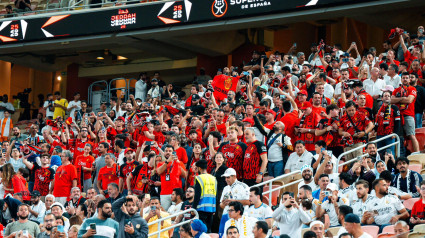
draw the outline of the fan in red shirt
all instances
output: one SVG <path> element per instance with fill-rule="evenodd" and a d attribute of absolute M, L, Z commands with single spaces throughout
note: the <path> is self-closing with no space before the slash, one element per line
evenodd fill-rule
<path fill-rule="evenodd" d="M 357 111 L 355 102 L 349 100 L 346 104 L 346 112 L 342 118 L 340 122 L 339 133 L 343 138 L 342 143 L 346 144 L 345 145 L 344 151 L 347 151 L 362 145 L 366 141 L 365 139 L 368 134 L 374 127 L 373 123 L 364 114 Z M 355 157 L 360 156 L 363 151 L 359 150 L 346 156 L 346 161 Z M 348 140 L 348 143 L 344 142 Z"/>
<path fill-rule="evenodd" d="M 138 139 L 140 135 L 139 129 L 136 128 L 133 124 L 134 123 L 128 123 L 127 126 L 127 134 L 129 134 L 128 140 L 126 140 L 124 144 L 126 148 L 130 148 L 135 149 L 137 148 Z"/>
<path fill-rule="evenodd" d="M 276 113 L 271 109 L 270 109 L 266 111 L 265 116 L 266 120 L 266 124 L 264 124 L 264 128 L 265 127 L 269 129 L 272 130 L 275 123 L 275 119 Z"/>
<path fill-rule="evenodd" d="M 70 195 L 71 190 L 73 187 L 77 187 L 77 181 L 78 177 L 76 167 L 71 163 L 72 155 L 70 151 L 64 150 L 61 155 L 62 165 L 58 167 L 55 174 L 55 178 L 51 187 L 53 188 L 53 194 L 56 198 L 59 203 L 65 204 Z"/>
<path fill-rule="evenodd" d="M 124 190 L 128 190 L 127 184 L 126 182 L 126 178 L 130 176 L 130 175 L 133 171 L 139 164 L 139 162 L 135 160 L 135 154 L 133 150 L 129 148 L 127 148 L 124 153 L 126 159 L 124 164 L 120 167 L 119 180 L 119 190 L 122 194 Z"/>
<path fill-rule="evenodd" d="M 156 172 L 160 175 L 161 183 L 161 205 L 167 210 L 171 203 L 171 196 L 173 189 L 182 187 L 181 178 L 185 178 L 187 173 L 184 164 L 180 161 L 175 153 L 173 148 L 171 145 L 167 145 L 164 150 L 163 155 L 166 161 L 158 163 Z"/>
<path fill-rule="evenodd" d="M 302 108 L 299 109 L 304 112 L 303 113 L 299 119 L 297 121 L 297 125 L 295 128 L 295 133 L 296 137 L 295 141 L 300 140 L 304 141 L 306 146 L 307 151 L 314 151 L 315 147 L 314 143 L 316 142 L 315 129 L 320 120 L 320 116 L 312 111 L 312 105 L 308 102 L 306 102 Z"/>
<path fill-rule="evenodd" d="M 417 95 L 416 87 L 410 86 L 410 77 L 409 73 L 405 72 L 406 73 L 402 73 L 401 79 L 402 85 L 394 90 L 392 95 L 391 102 L 397 105 L 400 111 L 402 118 L 402 123 L 404 131 L 405 136 L 409 138 L 412 142 L 413 150 L 412 152 L 416 152 L 419 151 L 419 145 L 415 135 L 415 103 Z"/>
<path fill-rule="evenodd" d="M 353 89 L 356 94 L 357 94 L 357 100 L 360 95 L 364 95 L 366 98 L 366 102 L 365 106 L 371 109 L 373 108 L 373 101 L 374 101 L 371 95 L 366 92 L 363 87 L 363 82 L 356 80 L 353 84 Z"/>
<path fill-rule="evenodd" d="M 236 170 L 238 179 L 242 181 L 243 175 L 243 160 L 246 148 L 247 148 L 246 144 L 238 141 L 237 130 L 236 126 L 230 126 L 228 129 L 227 140 L 229 141 L 221 143 L 219 149 L 216 151 L 223 153 L 226 159 L 226 165 L 228 168 L 232 168 Z M 215 151 L 214 154 L 215 156 Z"/>
<path fill-rule="evenodd" d="M 19 171 L 16 174 L 11 163 L 6 163 L 1 167 L 2 169 L 2 177 L 3 179 L 2 184 L 4 184 L 4 188 L 5 194 L 10 194 L 12 195 L 16 193 L 21 193 L 24 200 L 29 202 L 31 198 L 31 195 L 26 185 L 26 181 Z"/>
<path fill-rule="evenodd" d="M 187 164 L 188 160 L 187 153 L 185 149 L 181 147 L 180 148 L 180 143 L 179 136 L 175 135 L 172 135 L 170 136 L 169 145 L 172 146 L 177 156 L 178 160 L 182 162 L 185 166 Z"/>
<path fill-rule="evenodd" d="M 421 224 L 421 223 L 425 218 L 425 184 L 423 181 L 420 186 L 420 195 L 421 195 L 418 201 L 415 202 L 412 209 L 411 214 L 410 222 L 413 224 Z"/>
<path fill-rule="evenodd" d="M 55 172 L 51 167 L 50 169 L 50 155 L 46 153 L 47 154 L 43 154 L 40 156 L 41 166 L 35 170 L 35 176 L 34 187 L 33 191 L 39 191 L 41 195 L 42 196 L 46 196 L 49 192 L 49 188 L 50 182 L 54 180 Z"/>
<path fill-rule="evenodd" d="M 399 134 L 401 117 L 399 109 L 396 105 L 391 104 L 391 99 L 392 91 L 385 91 L 382 96 L 383 103 L 376 115 L 374 131 L 375 129 L 378 138 L 384 136 L 389 135 L 393 133 Z"/>
<path fill-rule="evenodd" d="M 325 116 L 326 112 L 325 114 L 326 110 L 325 109 L 327 105 L 330 105 L 330 100 L 328 104 L 328 102 L 326 97 L 318 92 L 314 92 L 313 97 L 310 101 L 312 102 L 310 102 L 312 105 L 312 112 L 315 113 L 320 116 Z"/>
<path fill-rule="evenodd" d="M 262 182 L 263 176 L 266 170 L 267 166 L 267 149 L 264 143 L 260 142 L 261 141 L 256 140 L 255 133 L 252 127 L 245 129 L 245 137 L 247 141 L 247 147 L 245 151 L 243 165 L 244 177 L 244 181 L 249 187 Z"/>
<path fill-rule="evenodd" d="M 90 155 L 92 148 L 91 144 L 87 143 L 84 148 L 84 153 L 81 155 L 77 156 L 75 160 L 74 161 L 74 166 L 76 167 L 77 171 L 78 179 L 77 179 L 80 189 L 82 184 L 84 188 L 84 192 L 88 192 L 87 191 L 92 185 L 91 178 L 92 166 L 95 160 L 93 156 Z M 81 179 L 83 179 L 83 182 L 81 182 Z"/>
<path fill-rule="evenodd" d="M 84 153 L 84 149 L 86 144 L 87 143 L 91 144 L 93 148 L 93 145 L 88 136 L 88 127 L 82 127 L 78 136 L 76 139 L 69 139 L 68 142 L 68 149 L 73 153 L 74 157 L 75 158 Z"/>
<path fill-rule="evenodd" d="M 105 164 L 107 165 L 99 170 L 97 185 L 98 189 L 101 195 L 108 196 L 107 188 L 109 183 L 114 183 L 118 185 L 119 183 L 119 165 L 114 162 L 114 158 L 113 155 L 109 153 L 105 155 Z"/>
<path fill-rule="evenodd" d="M 292 97 L 289 96 L 285 97 L 290 101 L 284 100 L 282 103 L 282 111 L 284 115 L 283 116 L 279 121 L 283 122 L 285 126 L 284 130 L 286 135 L 291 138 L 291 141 L 295 141 L 296 136 L 294 130 L 295 126 L 297 126 L 297 122 L 299 117 L 298 112 L 298 107 Z M 292 113 L 291 111 L 291 105 L 293 109 Z"/>
<path fill-rule="evenodd" d="M 341 144 L 341 137 L 338 132 L 339 127 L 340 123 L 339 116 L 340 110 L 337 105 L 331 104 L 326 107 L 326 111 L 327 117 L 322 117 L 317 126 L 315 133 L 316 136 L 322 137 L 317 140 L 322 140 L 326 142 L 327 148 L 332 151 L 335 156 L 337 157 L 343 152 Z"/>
<path fill-rule="evenodd" d="M 154 126 L 154 130 L 153 133 L 155 137 L 155 139 L 154 139 L 157 143 L 160 148 L 164 145 L 165 139 L 165 137 L 161 130 L 161 125 L 159 121 L 158 120 L 154 120 L 152 121 L 151 121 Z"/>
<path fill-rule="evenodd" d="M 128 174 L 125 179 L 126 183 L 126 187 L 131 189 L 128 189 L 128 194 L 131 195 L 133 194 L 140 195 L 144 194 L 149 192 L 149 179 L 151 175 L 152 169 L 147 162 L 143 162 L 142 164 L 138 164 L 137 167 L 135 167 L 133 171 L 129 173 Z M 150 159 L 155 160 L 155 156 L 154 156 Z"/>
<path fill-rule="evenodd" d="M 216 116 L 217 120 L 211 119 L 209 123 L 208 122 L 208 127 L 210 130 L 211 131 L 217 131 L 224 135 L 226 135 L 226 124 L 224 120 L 225 116 L 224 111 L 221 109 L 219 109 Z"/>
<path fill-rule="evenodd" d="M 381 60 L 378 65 L 383 64 L 381 63 L 386 63 L 389 67 L 392 64 L 396 64 L 398 67 L 400 64 L 400 62 L 396 60 L 395 59 L 395 51 L 393 49 L 389 49 L 387 52 L 386 60 Z"/>
<path fill-rule="evenodd" d="M 195 177 L 199 175 L 197 167 L 195 165 L 196 162 L 202 159 L 202 149 L 200 144 L 198 143 L 197 143 L 193 145 L 193 149 L 192 158 L 191 158 L 189 163 L 186 167 L 188 174 L 187 176 L 186 187 L 190 186 L 194 186 L 195 182 Z"/>
<path fill-rule="evenodd" d="M 192 146 L 193 148 L 194 144 L 199 143 L 203 149 L 204 148 L 206 147 L 206 146 L 204 142 L 202 140 L 202 132 L 200 136 L 198 132 L 198 131 L 194 129 L 191 129 L 188 134 L 189 139 L 188 144 L 191 148 Z"/>
<path fill-rule="evenodd" d="M 107 139 L 107 135 L 106 128 L 103 128 L 99 130 L 97 134 L 97 143 L 94 143 L 93 149 L 93 153 L 94 157 L 97 157 L 99 155 L 99 151 L 98 147 L 100 143 L 104 142 L 108 143 L 110 148 L 112 148 L 111 143 L 111 141 Z"/>
<path fill-rule="evenodd" d="M 211 132 L 208 138 L 208 146 L 206 150 L 204 150 L 203 155 L 204 158 L 207 162 L 207 172 L 210 173 L 211 173 L 214 168 L 216 167 L 213 156 L 211 155 L 211 151 L 217 151 L 219 147 L 221 139 L 221 134 L 218 132 Z"/>

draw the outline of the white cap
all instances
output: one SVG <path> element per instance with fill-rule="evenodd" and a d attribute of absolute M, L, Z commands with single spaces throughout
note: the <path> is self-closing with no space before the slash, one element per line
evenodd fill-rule
<path fill-rule="evenodd" d="M 329 183 L 326 188 L 327 189 L 331 190 L 332 191 L 338 191 L 338 186 L 337 185 L 333 183 Z"/>
<path fill-rule="evenodd" d="M 237 174 L 235 170 L 236 169 L 230 168 L 228 168 L 222 176 L 223 177 L 228 177 L 233 175 L 234 176 L 238 175 Z"/>
<path fill-rule="evenodd" d="M 65 208 L 64 207 L 61 203 L 57 202 L 56 202 L 52 204 L 51 209 L 55 206 L 59 206 L 62 210 L 62 212 L 65 212 Z"/>

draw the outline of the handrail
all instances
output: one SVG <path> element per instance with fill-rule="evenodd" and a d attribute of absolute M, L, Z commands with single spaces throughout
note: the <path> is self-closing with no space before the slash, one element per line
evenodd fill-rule
<path fill-rule="evenodd" d="M 158 224 L 158 230 L 152 233 L 148 234 L 148 238 L 149 237 L 156 235 L 157 235 L 157 238 L 160 238 L 160 234 L 165 231 L 179 227 L 187 223 L 189 223 L 193 220 L 198 218 L 199 216 L 198 212 L 195 209 L 191 208 L 174 214 L 172 214 L 169 216 L 158 219 L 147 224 L 149 226 L 148 227 L 152 225 Z M 195 217 L 186 221 L 181 221 L 177 224 L 161 229 L 161 222 L 171 218 L 171 217 L 175 217 L 189 212 L 193 212 L 196 214 Z"/>
<path fill-rule="evenodd" d="M 349 164 L 363 157 L 370 155 L 367 153 L 352 159 L 343 163 L 339 163 L 342 157 L 346 155 L 361 149 L 365 148 L 369 144 L 364 144 L 364 145 L 354 148 L 339 155 L 337 160 L 337 164 L 334 168 L 334 172 L 337 173 L 339 168 L 339 167 L 344 165 Z M 394 142 L 379 148 L 377 148 L 377 152 L 393 146 L 395 145 L 397 146 L 396 153 L 396 157 L 400 157 L 400 138 L 398 134 L 392 133 L 394 134 L 387 135 L 383 137 L 376 140 L 370 142 L 376 143 L 384 140 L 391 137 L 396 137 L 396 141 Z"/>
<path fill-rule="evenodd" d="M 269 205 L 271 208 L 272 204 L 272 193 L 277 190 L 279 190 L 287 186 L 294 184 L 294 182 L 300 182 L 300 180 L 294 181 L 290 183 L 286 184 L 284 184 L 281 186 L 277 188 L 272 189 L 272 185 L 274 181 L 277 181 L 283 179 L 283 178 L 298 174 L 298 173 L 301 174 L 301 172 L 300 170 L 296 170 L 289 173 L 285 174 L 282 175 L 266 181 L 256 184 L 250 187 L 250 188 L 263 186 L 264 185 L 269 185 L 269 190 L 265 192 L 262 193 L 262 195 L 264 195 L 268 194 L 269 196 Z"/>

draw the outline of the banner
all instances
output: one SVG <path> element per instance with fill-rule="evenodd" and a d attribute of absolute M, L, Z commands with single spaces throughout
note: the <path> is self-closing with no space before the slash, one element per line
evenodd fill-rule
<path fill-rule="evenodd" d="M 233 91 L 236 93 L 237 86 L 239 79 L 239 77 L 233 77 L 226 75 L 222 74 L 220 75 L 216 75 L 213 80 L 212 85 L 212 86 L 214 90 L 214 96 L 217 102 L 221 102 L 222 101 L 226 98 L 229 91 Z"/>

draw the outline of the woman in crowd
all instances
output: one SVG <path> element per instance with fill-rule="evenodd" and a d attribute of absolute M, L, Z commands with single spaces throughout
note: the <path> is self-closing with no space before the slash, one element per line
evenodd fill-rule
<path fill-rule="evenodd" d="M 69 230 L 68 233 L 68 238 L 77 238 L 78 236 L 78 232 L 80 228 L 80 225 L 72 225 Z"/>
<path fill-rule="evenodd" d="M 186 184 L 188 186 L 194 186 L 195 178 L 198 174 L 197 167 L 196 169 L 195 163 L 201 159 L 202 159 L 202 151 L 201 144 L 197 143 L 195 143 L 193 147 L 193 151 L 192 156 L 186 167 L 189 172 Z"/>
<path fill-rule="evenodd" d="M 191 238 L 193 237 L 191 232 L 191 228 L 190 224 L 187 223 L 183 225 L 179 228 L 179 232 L 180 238 Z"/>

